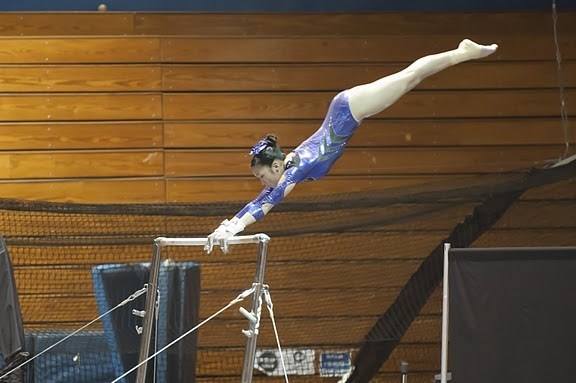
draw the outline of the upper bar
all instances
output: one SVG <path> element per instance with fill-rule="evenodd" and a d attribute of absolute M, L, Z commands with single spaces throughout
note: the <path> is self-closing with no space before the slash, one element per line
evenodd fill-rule
<path fill-rule="evenodd" d="M 154 242 L 160 246 L 204 246 L 207 242 L 207 237 L 199 238 L 177 238 L 157 237 Z M 265 234 L 258 234 L 247 236 L 234 236 L 227 239 L 228 245 L 247 244 L 263 242 L 267 242 L 271 239 Z"/>

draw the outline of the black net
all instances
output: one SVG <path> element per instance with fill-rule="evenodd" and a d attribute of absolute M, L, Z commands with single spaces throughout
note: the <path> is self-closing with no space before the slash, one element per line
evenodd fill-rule
<path fill-rule="evenodd" d="M 246 234 L 264 232 L 271 237 L 265 278 L 273 300 L 275 318 L 287 372 L 299 382 L 336 382 L 354 366 L 350 381 L 390 381 L 398 378 L 401 361 L 408 361 L 415 381 L 429 382 L 439 369 L 441 256 L 444 241 L 460 248 L 480 244 L 499 246 L 574 245 L 575 163 L 569 163 L 554 168 L 469 177 L 446 177 L 437 182 L 385 190 L 305 198 L 292 197 L 273 210 L 264 220 L 249 227 Z M 221 220 L 234 214 L 244 203 L 194 204 L 99 205 L 0 200 L 0 233 L 5 237 L 14 268 L 26 334 L 26 351 L 37 357 L 25 367 L 35 382 L 109 382 L 131 368 L 137 362 L 145 294 L 133 298 L 146 285 L 155 237 L 205 237 Z M 160 299 L 151 348 L 157 350 L 214 313 L 251 286 L 256 270 L 257 245 L 236 245 L 226 256 L 217 249 L 209 256 L 199 247 L 165 247 L 158 287 Z M 156 374 L 156 381 L 238 382 L 243 370 L 246 340 L 241 331 L 248 323 L 234 305 L 148 364 L 148 375 Z M 283 381 L 283 369 L 270 316 L 263 308 L 254 374 L 256 381 Z M 57 343 L 101 315 L 99 319 L 61 343 Z M 134 382 L 135 373 L 121 381 Z M 249 309 L 248 299 L 240 305 Z"/>

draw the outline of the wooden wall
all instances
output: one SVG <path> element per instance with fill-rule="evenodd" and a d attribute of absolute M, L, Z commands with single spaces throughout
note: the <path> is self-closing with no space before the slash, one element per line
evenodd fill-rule
<path fill-rule="evenodd" d="M 206 201 L 250 198 L 260 189 L 248 170 L 247 148 L 268 132 L 276 132 L 285 148 L 292 148 L 319 126 L 331 97 L 339 90 L 395 72 L 422 55 L 452 48 L 464 37 L 501 44 L 499 52 L 486 60 L 464 64 L 430 79 L 377 118 L 367 120 L 348 151 L 321 185 L 311 184 L 298 189 L 296 194 L 377 188 L 417 181 L 425 177 L 459 173 L 484 173 L 546 163 L 562 155 L 564 137 L 559 115 L 558 77 L 551 21 L 546 13 L 504 14 L 404 15 L 400 14 L 328 15 L 238 15 L 89 13 L 85 14 L 0 14 L 3 49 L 0 53 L 0 181 L 0 193 L 6 197 L 81 202 L 121 202 Z M 576 79 L 573 13 L 560 17 L 564 83 L 569 101 Z M 574 141 L 574 126 L 570 127 L 569 138 Z"/>
<path fill-rule="evenodd" d="M 319 126 L 331 97 L 339 90 L 393 73 L 423 55 L 454 48 L 463 37 L 501 45 L 498 53 L 484 60 L 460 65 L 427 80 L 383 114 L 366 121 L 328 178 L 296 188 L 293 197 L 407 185 L 457 174 L 484 174 L 552 163 L 565 153 L 565 134 L 560 117 L 558 73 L 551 15 L 541 13 L 455 14 L 235 14 L 29 13 L 0 15 L 0 196 L 36 200 L 107 203 L 204 202 L 251 199 L 261 187 L 249 174 L 247 150 L 262 136 L 274 131 L 287 150 L 295 146 Z M 310 250 L 293 254 L 294 241 L 281 239 L 270 268 L 272 281 L 293 281 L 278 297 L 279 307 L 298 298 L 324 302 L 312 316 L 302 305 L 280 314 L 291 318 L 289 344 L 322 343 L 321 337 L 335 332 L 328 319 L 337 305 L 335 299 L 358 300 L 358 318 L 342 319 L 339 330 L 352 323 L 367 330 L 395 294 L 358 295 L 347 292 L 368 271 L 380 266 L 397 273 L 386 287 L 400 287 L 418 265 L 419 259 L 438 243 L 444 233 L 426 228 L 407 237 L 391 233 L 382 238 L 382 246 L 417 243 L 407 262 L 396 259 L 364 259 L 353 266 L 354 280 L 344 283 L 339 276 L 348 256 L 338 259 L 320 256 L 322 274 L 307 274 Z M 500 231 L 483 237 L 481 243 L 529 243 L 532 232 L 546 233 L 548 244 L 574 244 L 574 188 L 540 190 L 526 196 L 522 208 L 536 201 L 548 200 L 546 216 L 553 220 L 532 221 L 535 212 L 513 211 L 500 225 L 508 233 L 504 242 Z M 437 293 L 395 354 L 417 362 L 414 381 L 428 382 L 439 366 L 439 297 Z M 568 115 L 574 115 L 576 90 L 576 13 L 561 13 L 559 41 Z M 215 288 L 223 279 L 231 292 L 244 282 L 233 278 L 220 258 L 197 255 L 211 279 L 203 279 L 203 286 L 214 300 L 203 300 L 203 313 L 208 313 L 227 295 Z M 231 346 L 223 352 L 241 353 L 241 344 L 224 343 L 237 338 L 223 321 L 217 331 L 203 338 L 202 347 Z M 142 253 L 111 255 L 107 259 L 76 258 L 88 264 L 86 271 L 70 266 L 71 279 L 85 277 L 91 262 L 127 261 L 149 252 L 142 248 Z M 82 297 L 61 302 L 90 318 L 97 310 Z M 253 255 L 237 255 L 230 258 L 248 275 L 252 272 Z M 294 293 L 307 280 L 325 277 L 318 290 Z M 397 381 L 396 366 L 384 365 L 378 381 Z M 322 328 L 311 341 L 301 333 L 319 320 Z M 330 341 L 346 345 L 361 340 L 342 333 Z M 36 268 L 38 279 L 50 272 L 45 262 Z M 565 133 L 573 146 L 576 129 L 572 123 Z M 231 374 L 204 367 L 203 375 Z M 34 287 L 20 282 L 22 290 L 34 294 Z M 342 291 L 328 295 L 337 280 Z M 274 341 L 267 336 L 263 341 L 273 347 Z M 207 351 L 199 358 L 215 357 Z M 16 269 L 30 261 L 21 259 Z M 78 287 L 66 285 L 68 293 Z"/>

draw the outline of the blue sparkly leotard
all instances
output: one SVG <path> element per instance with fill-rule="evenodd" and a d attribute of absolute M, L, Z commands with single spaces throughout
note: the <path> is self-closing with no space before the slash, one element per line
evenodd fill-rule
<path fill-rule="evenodd" d="M 257 220 L 261 219 L 265 214 L 262 209 L 263 204 L 278 205 L 284 197 L 286 189 L 289 185 L 319 179 L 326 175 L 336 160 L 342 156 L 346 145 L 360 123 L 354 119 L 351 113 L 347 95 L 345 91 L 335 96 L 330 105 L 326 116 L 320 128 L 311 136 L 303 142 L 291 153 L 291 157 L 287 163 L 283 181 L 273 188 L 267 187 L 251 202 L 235 215 L 240 219 L 245 213 L 249 213 Z"/>

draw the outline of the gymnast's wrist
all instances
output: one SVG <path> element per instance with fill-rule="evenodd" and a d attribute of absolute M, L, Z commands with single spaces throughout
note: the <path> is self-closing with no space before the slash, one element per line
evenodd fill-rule
<path fill-rule="evenodd" d="M 237 217 L 234 217 L 233 219 L 229 221 L 229 224 L 226 229 L 229 232 L 233 235 L 235 235 L 241 232 L 245 229 L 245 225 L 242 221 L 242 220 Z"/>
<path fill-rule="evenodd" d="M 245 226 L 241 220 L 236 217 L 230 220 L 226 219 L 225 219 L 215 231 L 216 232 L 224 233 L 225 232 L 235 235 L 245 229 Z"/>

